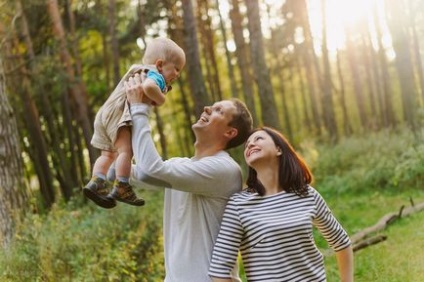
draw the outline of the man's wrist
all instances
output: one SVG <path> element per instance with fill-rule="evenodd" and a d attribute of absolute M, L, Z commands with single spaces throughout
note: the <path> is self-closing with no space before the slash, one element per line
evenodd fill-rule
<path fill-rule="evenodd" d="M 130 105 L 131 113 L 133 114 L 140 113 L 138 114 L 143 114 L 149 116 L 151 111 L 152 106 L 148 104 L 142 103 L 131 103 Z"/>

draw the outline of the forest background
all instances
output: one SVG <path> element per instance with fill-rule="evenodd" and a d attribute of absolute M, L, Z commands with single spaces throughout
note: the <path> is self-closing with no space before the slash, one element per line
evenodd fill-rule
<path fill-rule="evenodd" d="M 321 192 L 338 219 L 352 236 L 391 212 L 401 213 L 403 206 L 414 207 L 424 200 L 424 75 L 423 70 L 424 0 L 160 0 L 0 0 L 0 238 L 2 251 L 0 255 L 0 281 L 161 281 L 164 275 L 162 241 L 162 193 L 138 190 L 148 202 L 142 209 L 121 205 L 107 212 L 84 200 L 80 186 L 89 179 L 92 165 L 99 152 L 90 146 L 94 115 L 132 63 L 140 62 L 146 42 L 157 36 L 171 37 L 187 52 L 187 65 L 163 106 L 155 109 L 151 122 L 155 141 L 163 158 L 193 154 L 191 125 L 198 117 L 204 106 L 223 98 L 236 97 L 244 101 L 252 112 L 255 124 L 275 127 L 283 132 L 307 161 L 315 175 L 314 186 Z M 416 213 L 395 222 L 375 235 L 386 238 L 382 242 L 355 252 L 355 281 L 424 281 L 424 255 L 421 251 L 424 240 L 424 214 Z M 328 281 L 338 281 L 335 261 L 320 235 L 316 234 L 317 242 L 325 253 Z M 230 151 L 233 156 L 246 169 L 240 149 Z"/>

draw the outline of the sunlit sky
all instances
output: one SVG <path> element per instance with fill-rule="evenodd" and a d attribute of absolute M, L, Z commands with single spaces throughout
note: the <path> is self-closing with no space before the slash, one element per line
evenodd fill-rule
<path fill-rule="evenodd" d="M 334 53 L 337 49 L 344 48 L 346 38 L 345 33 L 346 28 L 353 27 L 359 22 L 373 17 L 373 5 L 376 5 L 381 26 L 383 30 L 383 43 L 386 47 L 391 45 L 391 40 L 382 14 L 383 8 L 383 0 L 326 0 L 326 5 L 327 41 L 329 51 Z M 284 1 L 282 0 L 258 0 L 261 6 L 261 10 L 263 14 L 262 18 L 262 22 L 263 33 L 265 37 L 269 37 L 269 31 L 270 27 L 275 27 L 282 24 L 282 20 L 279 14 Z M 322 17 L 321 0 L 307 0 L 308 10 L 310 21 L 311 31 L 316 41 L 315 44 L 318 51 L 321 45 L 322 31 Z M 229 10 L 228 0 L 220 0 L 220 10 L 225 19 L 228 14 Z M 234 42 L 229 42 L 229 48 L 234 49 Z M 268 5 L 271 9 L 266 9 Z"/>
<path fill-rule="evenodd" d="M 357 26 L 359 22 L 363 22 L 373 17 L 373 5 L 377 7 L 379 23 L 383 34 L 382 42 L 389 57 L 393 57 L 391 49 L 391 39 L 385 23 L 383 14 L 384 8 L 383 4 L 385 0 L 325 0 L 326 4 L 326 8 L 327 46 L 330 53 L 334 53 L 339 49 L 345 48 L 346 35 L 346 28 Z M 283 20 L 281 16 L 281 10 L 284 0 L 259 0 L 261 12 L 261 21 L 264 37 L 270 37 L 269 29 L 283 24 Z M 306 0 L 307 2 L 311 31 L 315 40 L 315 47 L 318 54 L 321 48 L 322 30 L 322 10 L 321 6 L 322 0 Z M 229 21 L 229 4 L 230 0 L 219 0 L 219 10 L 228 30 L 231 30 L 231 24 Z M 162 23 L 157 23 L 147 31 L 147 38 L 158 32 L 165 30 L 166 20 Z M 213 14 L 212 18 L 214 27 L 219 30 L 219 17 Z M 235 45 L 230 36 L 227 46 L 230 51 L 235 51 Z M 139 39 L 137 43 L 141 49 L 144 49 L 144 43 Z M 375 34 L 374 29 L 371 25 L 371 34 L 375 42 Z M 240 5 L 243 14 L 245 11 L 245 7 Z M 246 31 L 245 37 L 248 38 L 248 32 Z M 372 23 L 373 19 L 368 21 Z"/>
<path fill-rule="evenodd" d="M 391 40 L 384 21 L 383 10 L 383 0 L 357 0 L 353 1 L 349 0 L 326 0 L 326 19 L 327 27 L 328 47 L 330 51 L 334 51 L 338 48 L 344 48 L 346 37 L 346 28 L 353 27 L 363 21 L 369 20 L 369 22 L 373 22 L 373 7 L 375 4 L 383 34 L 383 43 L 386 47 L 391 45 Z M 308 0 L 309 15 L 310 19 L 312 32 L 317 39 L 321 40 L 322 36 L 322 23 L 321 0 Z M 372 28 L 371 33 L 375 38 L 375 35 Z"/>

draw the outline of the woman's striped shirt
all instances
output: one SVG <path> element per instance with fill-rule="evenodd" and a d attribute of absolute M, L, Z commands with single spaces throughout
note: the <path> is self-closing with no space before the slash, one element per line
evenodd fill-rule
<path fill-rule="evenodd" d="M 210 276 L 222 278 L 231 278 L 230 273 L 240 250 L 246 275 L 249 282 L 256 281 L 325 281 L 326 277 L 323 258 L 315 244 L 313 236 L 313 226 L 317 227 L 334 251 L 339 251 L 351 245 L 348 235 L 333 215 L 322 197 L 315 189 L 309 187 L 308 196 L 302 197 L 292 193 L 281 192 L 270 196 L 263 196 L 245 191 L 233 195 L 228 202 L 221 225 L 221 229 L 214 247 L 211 264 L 209 271 Z"/>

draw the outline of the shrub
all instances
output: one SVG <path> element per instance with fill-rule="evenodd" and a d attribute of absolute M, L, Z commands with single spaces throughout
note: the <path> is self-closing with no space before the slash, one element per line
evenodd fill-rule
<path fill-rule="evenodd" d="M 28 215 L 23 225 L 19 227 L 13 243 L 7 252 L 7 256 L 0 258 L 0 280 L 7 281 L 119 281 L 127 280 L 136 281 L 157 281 L 163 279 L 163 260 L 161 236 L 162 193 L 153 193 L 148 198 L 146 207 L 138 208 L 126 205 L 120 205 L 112 210 L 105 210 L 97 207 L 90 203 L 81 207 L 76 208 L 72 203 L 55 205 L 47 216 L 42 216 L 35 214 Z"/>
<path fill-rule="evenodd" d="M 311 167 L 315 177 L 315 185 L 325 192 L 336 194 L 349 192 L 354 194 L 370 191 L 396 191 L 420 187 L 424 182 L 424 143 L 416 139 L 410 131 L 404 130 L 396 133 L 387 131 L 371 134 L 365 137 L 358 137 L 346 138 L 336 145 L 317 145 L 310 143 L 304 143 L 301 148 L 304 155 Z"/>

